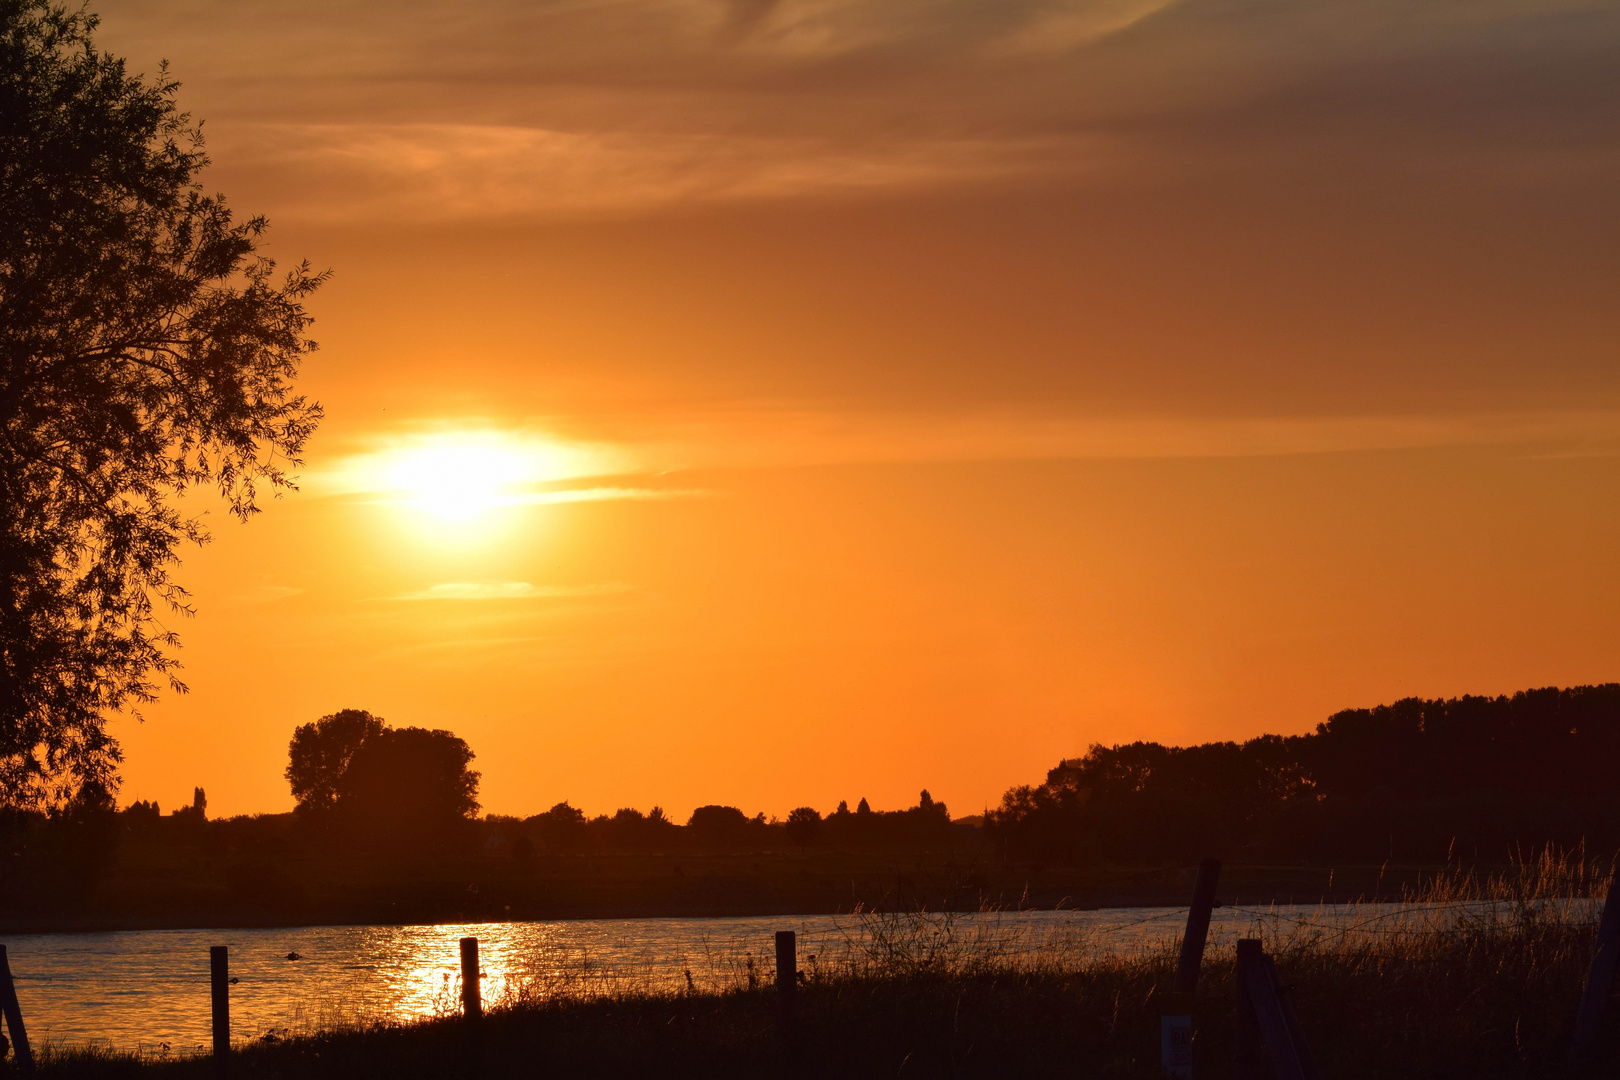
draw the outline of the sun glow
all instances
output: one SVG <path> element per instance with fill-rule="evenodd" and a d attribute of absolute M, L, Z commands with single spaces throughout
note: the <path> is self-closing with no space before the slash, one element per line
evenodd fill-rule
<path fill-rule="evenodd" d="M 575 482 L 636 471 L 636 463 L 617 447 L 569 442 L 534 432 L 468 427 L 380 438 L 370 449 L 338 459 L 332 465 L 305 478 L 315 490 L 332 495 L 360 496 L 367 501 L 393 504 L 460 531 L 501 509 L 608 496 L 599 485 L 580 490 Z M 633 495 L 614 489 L 618 498 Z"/>
<path fill-rule="evenodd" d="M 446 442 L 426 445 L 400 454 L 390 468 L 389 487 L 409 493 L 408 503 L 445 522 L 467 522 L 511 501 L 516 485 L 537 479 L 537 463 L 513 448 L 486 441 Z"/>

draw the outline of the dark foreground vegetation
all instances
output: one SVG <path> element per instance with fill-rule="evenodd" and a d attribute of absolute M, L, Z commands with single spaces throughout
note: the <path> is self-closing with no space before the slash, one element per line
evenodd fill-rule
<path fill-rule="evenodd" d="M 1578 1075 L 1567 1065 L 1567 1046 L 1594 936 L 1595 906 L 1569 900 L 1605 888 L 1596 868 L 1548 857 L 1486 882 L 1460 872 L 1427 884 L 1403 919 L 1368 918 L 1345 930 L 1272 924 L 1268 945 L 1292 990 L 1303 1028 L 1328 1078 L 1552 1078 Z M 811 973 L 802 989 L 797 1075 L 828 1077 L 1158 1077 L 1158 998 L 1172 979 L 1173 953 L 1169 947 L 1112 959 L 1081 944 L 1034 954 L 992 934 L 957 935 L 943 916 L 871 916 L 860 957 L 842 969 Z M 409 1026 L 375 1025 L 244 1046 L 232 1066 L 235 1077 L 683 1076 L 730 1077 L 782 1075 L 783 1048 L 772 991 L 740 989 L 718 994 L 632 994 L 594 1000 L 525 992 L 489 1011 L 476 1043 L 455 1016 Z M 1197 996 L 1196 1074 L 1214 1078 L 1232 1076 L 1235 971 L 1229 942 L 1207 957 Z M 208 1060 L 169 1061 L 67 1049 L 47 1054 L 43 1076 L 82 1078 L 207 1076 Z M 1599 1061 L 1597 1075 L 1616 1075 L 1617 1059 Z M 1610 1023 L 1606 1045 L 1620 1032 Z"/>

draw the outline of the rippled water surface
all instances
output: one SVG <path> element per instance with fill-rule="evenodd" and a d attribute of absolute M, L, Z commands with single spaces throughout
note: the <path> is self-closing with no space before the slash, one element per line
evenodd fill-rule
<path fill-rule="evenodd" d="M 236 1041 L 372 1019 L 405 1020 L 457 1009 L 460 991 L 459 938 L 474 935 L 480 940 L 484 999 L 495 1004 L 517 993 L 600 993 L 630 990 L 708 989 L 770 980 L 774 963 L 773 933 L 782 929 L 798 930 L 800 967 L 823 971 L 857 961 L 874 947 L 873 924 L 848 916 L 672 918 L 421 926 L 344 926 L 218 930 L 165 930 L 20 936 L 5 939 L 27 1027 L 34 1041 L 101 1041 L 124 1049 L 195 1051 L 210 1040 L 209 946 L 224 944 L 230 947 L 232 1032 Z M 1186 908 L 1023 912 L 893 921 L 878 929 L 912 952 L 951 947 L 1064 957 L 1070 960 L 1153 947 L 1179 935 Z M 1411 912 L 1391 905 L 1216 910 L 1209 948 L 1230 949 L 1235 938 L 1252 932 L 1274 937 L 1300 925 L 1381 927 L 1384 917 Z"/>

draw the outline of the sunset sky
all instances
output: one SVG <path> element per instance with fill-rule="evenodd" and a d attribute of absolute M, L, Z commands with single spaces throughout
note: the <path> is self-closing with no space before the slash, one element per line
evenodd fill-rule
<path fill-rule="evenodd" d="M 269 254 L 335 270 L 311 305 L 321 346 L 302 383 L 327 409 L 297 491 L 243 527 L 201 492 L 216 539 L 180 567 L 200 613 L 178 626 L 190 691 L 113 725 L 126 750 L 122 796 L 180 805 L 202 784 L 213 815 L 290 809 L 285 751 L 293 726 L 347 706 L 464 736 L 476 753 L 486 811 L 529 814 L 566 798 L 589 812 L 720 802 L 775 814 L 867 796 L 878 809 L 913 804 L 921 787 L 968 814 L 1096 741 L 1200 740 L 1303 731 L 1344 706 L 1620 679 L 1620 5 L 1592 0 L 598 0 L 348 3 L 99 0 L 101 44 L 149 74 L 167 57 L 184 107 L 206 122 L 212 187 L 271 222 Z"/>

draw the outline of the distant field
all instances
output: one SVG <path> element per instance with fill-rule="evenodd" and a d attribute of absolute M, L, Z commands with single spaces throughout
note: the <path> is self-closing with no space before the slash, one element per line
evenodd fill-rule
<path fill-rule="evenodd" d="M 817 850 L 783 852 L 543 855 L 522 859 L 504 855 L 477 855 L 402 863 L 258 854 L 169 845 L 123 847 L 105 878 L 69 903 L 46 903 L 0 913 L 0 925 L 12 932 L 196 926 L 493 921 L 516 919 L 841 913 L 860 907 L 880 910 L 1150 906 L 1186 904 L 1192 888 L 1194 867 L 1076 867 L 1002 861 L 987 852 L 969 849 L 890 853 Z M 1431 865 L 1324 867 L 1229 864 L 1222 876 L 1220 898 L 1227 903 L 1258 904 L 1393 898 L 1442 868 Z"/>

